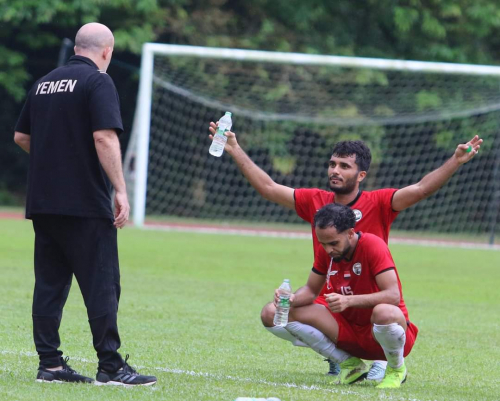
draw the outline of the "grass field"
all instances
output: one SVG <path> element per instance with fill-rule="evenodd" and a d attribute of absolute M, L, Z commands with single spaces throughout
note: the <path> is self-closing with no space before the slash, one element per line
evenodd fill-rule
<path fill-rule="evenodd" d="M 158 375 L 156 387 L 127 389 L 67 384 L 39 384 L 34 381 L 37 365 L 31 333 L 31 299 L 34 280 L 32 270 L 33 236 L 30 222 L 0 219 L 0 400 L 211 400 L 230 401 L 239 396 L 277 397 L 284 401 L 363 400 L 500 400 L 500 252 L 396 245 L 390 245 L 400 273 L 410 317 L 420 328 L 418 340 L 407 362 L 410 377 L 400 390 L 382 391 L 361 385 L 345 387 L 333 385 L 325 374 L 328 365 L 320 357 L 309 350 L 294 347 L 273 337 L 261 327 L 259 317 L 261 306 L 270 300 L 274 290 L 286 276 L 295 289 L 306 281 L 311 265 L 311 243 L 307 240 L 301 240 L 145 231 L 128 228 L 119 232 L 122 281 L 122 294 L 119 317 L 123 354 L 130 354 L 130 363 L 146 373 Z M 75 282 L 65 309 L 61 330 L 62 346 L 73 368 L 89 376 L 95 376 L 96 361 L 82 298 Z"/>

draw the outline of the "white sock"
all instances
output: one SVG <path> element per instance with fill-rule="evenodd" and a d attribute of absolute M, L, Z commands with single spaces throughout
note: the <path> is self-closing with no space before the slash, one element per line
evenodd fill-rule
<path fill-rule="evenodd" d="M 405 332 L 402 326 L 396 323 L 392 323 L 388 325 L 380 325 L 374 324 L 373 331 L 375 337 L 383 349 L 389 366 L 393 368 L 400 368 L 404 362 L 403 352 L 404 354 L 404 347 L 406 339 Z"/>
<path fill-rule="evenodd" d="M 326 336 L 322 332 L 311 326 L 297 322 L 290 322 L 285 328 L 293 335 L 319 354 L 335 362 L 340 363 L 351 357 L 351 355 L 337 348 L 335 344 Z"/>
<path fill-rule="evenodd" d="M 287 341 L 291 342 L 295 346 L 308 347 L 308 345 L 304 343 L 300 340 L 294 336 L 283 327 L 279 326 L 276 326 L 272 327 L 265 327 L 269 332 L 278 337 Z"/>

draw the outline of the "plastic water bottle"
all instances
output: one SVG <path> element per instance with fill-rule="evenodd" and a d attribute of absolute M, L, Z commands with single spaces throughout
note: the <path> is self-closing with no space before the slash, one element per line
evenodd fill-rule
<path fill-rule="evenodd" d="M 278 289 L 279 297 L 279 302 L 276 308 L 275 314 L 273 322 L 275 326 L 283 327 L 287 325 L 290 306 L 290 297 L 292 292 L 290 284 L 289 279 L 285 279 Z"/>
<path fill-rule="evenodd" d="M 213 141 L 209 149 L 209 153 L 214 156 L 219 157 L 221 156 L 224 150 L 225 145 L 227 141 L 227 138 L 224 134 L 225 132 L 230 130 L 232 126 L 232 118 L 231 120 L 232 113 L 226 111 L 225 114 L 219 121 L 218 127 L 216 132 L 213 138 Z"/>

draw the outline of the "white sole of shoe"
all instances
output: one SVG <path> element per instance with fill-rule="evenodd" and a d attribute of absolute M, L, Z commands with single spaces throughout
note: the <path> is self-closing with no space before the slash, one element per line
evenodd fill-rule
<path fill-rule="evenodd" d="M 52 380 L 52 381 L 40 379 L 36 379 L 36 382 L 43 383 L 65 383 L 65 382 L 57 380 Z"/>
<path fill-rule="evenodd" d="M 142 384 L 128 384 L 120 382 L 111 381 L 107 382 L 102 382 L 94 381 L 94 384 L 98 386 L 107 386 L 105 385 L 112 386 L 118 386 L 129 387 L 146 386 L 150 386 L 156 384 L 156 380 L 155 382 L 153 382 Z"/>

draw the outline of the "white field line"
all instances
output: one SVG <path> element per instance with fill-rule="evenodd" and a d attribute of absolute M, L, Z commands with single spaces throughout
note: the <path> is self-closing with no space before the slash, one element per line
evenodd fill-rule
<path fill-rule="evenodd" d="M 221 227 L 211 227 L 191 225 L 185 226 L 162 224 L 147 223 L 142 229 L 151 230 L 179 232 L 186 232 L 207 234 L 234 235 L 260 237 L 286 238 L 293 239 L 304 239 L 311 240 L 311 233 L 307 232 L 293 231 L 287 231 L 267 230 Z M 500 251 L 500 245 L 479 244 L 470 242 L 460 241 L 455 242 L 440 240 L 426 240 L 394 237 L 390 239 L 390 244 L 400 244 L 430 247 L 453 248 L 487 250 Z"/>
<path fill-rule="evenodd" d="M 173 368 L 136 366 L 138 370 L 154 370 L 167 373 L 212 379 L 238 382 L 242 382 L 254 384 L 260 384 L 275 387 L 295 388 L 300 390 L 311 391 L 318 391 L 335 394 L 350 395 L 357 395 L 362 399 L 368 396 L 364 393 L 360 393 L 354 390 L 348 389 L 335 388 L 329 389 L 314 385 L 309 386 L 292 383 L 278 383 L 269 381 L 262 379 L 243 378 L 235 376 L 209 373 L 178 369 Z M 30 351 L 22 351 L 0 350 L 0 355 L 17 355 L 29 357 L 38 357 L 37 353 Z M 398 396 L 393 398 L 390 394 L 378 391 L 377 398 L 382 400 L 419 401 L 418 399 L 414 398 L 405 399 Z M 71 357 L 71 360 L 92 364 L 96 364 L 96 361 L 91 361 L 85 358 Z M 374 393 L 377 390 L 373 389 Z"/>

